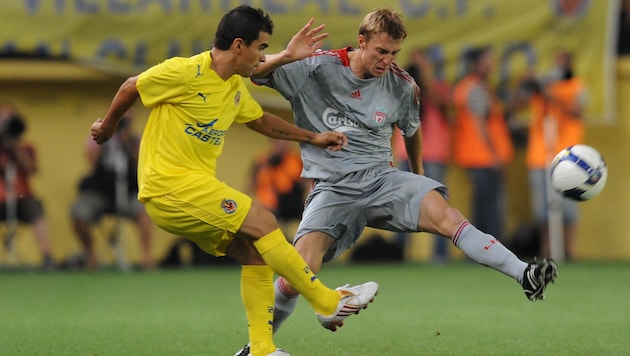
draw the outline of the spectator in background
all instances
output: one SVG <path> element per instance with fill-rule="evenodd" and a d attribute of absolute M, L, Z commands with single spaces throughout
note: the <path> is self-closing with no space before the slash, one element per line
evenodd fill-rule
<path fill-rule="evenodd" d="M 273 213 L 284 230 L 288 229 L 287 225 L 300 219 L 303 209 L 306 190 L 306 181 L 301 178 L 302 163 L 299 151 L 293 150 L 291 142 L 284 140 L 271 140 L 271 146 L 269 151 L 262 154 L 257 157 L 252 168 L 251 193 L 262 205 Z M 284 231 L 288 235 L 292 235 L 294 231 Z"/>
<path fill-rule="evenodd" d="M 565 255 L 567 260 L 572 260 L 575 255 L 574 250 L 576 227 L 578 212 L 577 202 L 565 199 L 551 189 L 547 169 L 555 156 L 562 149 L 572 145 L 583 143 L 584 131 L 583 109 L 587 98 L 587 93 L 585 85 L 581 79 L 575 77 L 571 54 L 565 51 L 561 51 L 556 54 L 554 67 L 549 74 L 540 80 L 532 78 L 523 84 L 518 92 L 528 96 L 531 119 L 526 157 L 526 162 L 529 173 L 531 204 L 536 225 L 540 230 L 541 242 L 541 255 L 549 255 L 549 194 L 554 194 L 554 198 L 562 202 L 561 212 L 563 216 L 564 229 Z"/>
<path fill-rule="evenodd" d="M 33 145 L 22 140 L 26 127 L 24 119 L 12 108 L 8 106 L 1 106 L 0 111 L 0 218 L 7 223 L 6 245 L 11 252 L 16 227 L 18 222 L 22 222 L 31 225 L 40 247 L 43 259 L 42 266 L 46 269 L 54 269 L 54 264 L 51 252 L 51 246 L 47 222 L 45 220 L 43 204 L 34 194 L 30 184 L 30 179 L 38 170 L 36 151 Z"/>
<path fill-rule="evenodd" d="M 431 62 L 423 50 L 417 49 L 412 51 L 410 64 L 406 69 L 420 87 L 421 95 L 420 115 L 423 147 L 422 156 L 425 175 L 444 184 L 451 151 L 451 129 L 450 110 L 451 88 L 447 82 L 434 76 L 434 69 Z M 449 246 L 448 240 L 438 235 L 434 235 L 434 242 L 433 261 L 442 262 L 449 260 L 448 251 Z M 398 141 L 395 151 L 406 152 L 401 135 L 397 134 L 393 137 Z M 409 170 L 408 160 L 405 158 L 407 168 L 399 167 L 404 170 Z"/>
<path fill-rule="evenodd" d="M 456 114 L 453 157 L 456 164 L 467 169 L 472 186 L 472 206 L 473 222 L 480 230 L 495 236 L 504 236 L 505 207 L 506 196 L 504 183 L 505 177 L 505 167 L 513 158 L 514 152 L 508 128 L 502 109 L 489 81 L 494 64 L 491 49 L 487 47 L 471 48 L 466 55 L 468 70 L 467 75 L 458 82 L 454 89 L 454 102 Z"/>
<path fill-rule="evenodd" d="M 137 175 L 137 165 L 140 136 L 134 132 L 131 117 L 128 115 L 123 117 L 112 139 L 105 144 L 99 145 L 90 139 L 87 143 L 87 156 L 91 166 L 90 172 L 80 180 L 78 197 L 72 206 L 71 215 L 74 229 L 85 252 L 86 264 L 87 269 L 95 269 L 99 265 L 95 250 L 92 229 L 93 225 L 98 222 L 106 215 L 112 215 L 117 218 L 126 218 L 135 221 L 141 241 L 142 259 L 141 266 L 148 270 L 154 268 L 154 261 L 151 252 L 150 245 L 152 237 L 153 224 L 143 206 L 137 199 L 138 190 Z"/>

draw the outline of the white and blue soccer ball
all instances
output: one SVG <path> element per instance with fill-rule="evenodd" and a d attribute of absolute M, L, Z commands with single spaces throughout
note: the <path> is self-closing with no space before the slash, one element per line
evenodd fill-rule
<path fill-rule="evenodd" d="M 590 146 L 582 144 L 578 144 L 564 149 L 557 154 L 551 164 L 550 169 L 551 187 L 565 197 L 579 201 L 583 201 L 588 200 L 598 195 L 602 190 L 606 184 L 607 176 L 607 166 L 603 157 L 598 150 Z"/>

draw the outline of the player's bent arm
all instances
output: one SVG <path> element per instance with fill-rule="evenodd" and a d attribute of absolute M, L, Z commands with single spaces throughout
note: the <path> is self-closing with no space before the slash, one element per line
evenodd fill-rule
<path fill-rule="evenodd" d="M 292 61 L 289 57 L 284 54 L 285 50 L 276 54 L 266 55 L 265 62 L 261 63 L 251 78 L 256 79 L 261 79 L 266 78 L 277 68 L 285 64 L 291 63 Z"/>
<path fill-rule="evenodd" d="M 346 134 L 331 131 L 322 133 L 317 133 L 300 128 L 287 122 L 281 118 L 268 112 L 264 112 L 262 117 L 256 120 L 246 123 L 247 127 L 255 131 L 271 138 L 288 140 L 307 143 L 315 145 L 321 148 L 327 148 L 333 150 L 339 150 L 348 143 Z"/>
<path fill-rule="evenodd" d="M 405 148 L 407 153 L 411 172 L 421 175 L 424 175 L 424 171 L 422 161 L 422 136 L 421 131 L 419 128 L 414 134 L 408 137 L 405 135 L 404 140 Z"/>
<path fill-rule="evenodd" d="M 121 86 L 115 95 L 104 118 L 96 120 L 91 129 L 92 136 L 97 143 L 102 144 L 112 137 L 122 117 L 133 105 L 139 96 L 137 88 L 136 89 L 137 76 L 134 76 L 127 79 Z"/>
<path fill-rule="evenodd" d="M 315 20 L 311 18 L 300 31 L 293 36 L 285 49 L 278 53 L 274 54 L 266 55 L 265 62 L 261 63 L 256 71 L 252 76 L 254 78 L 266 78 L 277 68 L 285 64 L 306 58 L 312 54 L 323 45 L 323 39 L 327 38 L 329 33 L 321 33 L 325 26 L 323 24 L 311 29 Z"/>

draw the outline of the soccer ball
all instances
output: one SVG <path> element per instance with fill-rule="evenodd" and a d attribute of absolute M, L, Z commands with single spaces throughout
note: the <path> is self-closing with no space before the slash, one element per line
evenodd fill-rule
<path fill-rule="evenodd" d="M 607 178 L 607 166 L 602 156 L 597 150 L 590 146 L 582 144 L 578 144 L 564 149 L 557 154 L 551 164 L 550 169 L 551 187 L 565 197 L 579 201 L 583 201 L 588 200 L 598 195 L 605 186 Z"/>

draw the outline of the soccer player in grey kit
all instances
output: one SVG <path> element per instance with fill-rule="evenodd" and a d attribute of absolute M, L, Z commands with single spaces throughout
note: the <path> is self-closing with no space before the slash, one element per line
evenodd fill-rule
<path fill-rule="evenodd" d="M 446 186 L 424 176 L 421 155 L 422 147 L 419 116 L 420 90 L 412 77 L 394 62 L 407 35 L 400 15 L 390 9 L 377 9 L 366 15 L 359 27 L 358 48 L 349 47 L 336 50 L 310 52 L 311 35 L 323 27 L 311 28 L 312 20 L 294 36 L 285 50 L 267 57 L 254 76 L 255 82 L 274 88 L 290 102 L 297 126 L 318 132 L 333 130 L 344 132 L 350 141 L 341 151 L 318 150 L 302 144 L 303 177 L 315 180 L 293 244 L 314 272 L 319 271 L 323 263 L 336 257 L 354 244 L 366 226 L 397 232 L 425 232 L 436 233 L 449 239 L 469 257 L 481 264 L 495 269 L 515 279 L 523 287 L 526 297 L 532 301 L 542 299 L 546 285 L 557 277 L 557 266 L 550 258 L 531 264 L 522 261 L 494 237 L 478 230 L 457 210 L 448 204 Z M 281 277 L 275 281 L 276 293 L 274 324 L 275 330 L 293 312 L 298 294 L 286 280 Z M 393 168 L 390 142 L 394 124 L 402 130 L 412 172 L 406 172 Z M 317 40 L 325 38 L 323 33 Z"/>

